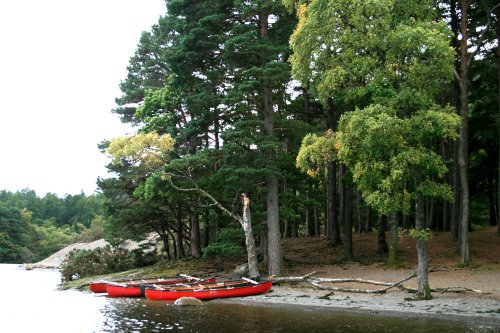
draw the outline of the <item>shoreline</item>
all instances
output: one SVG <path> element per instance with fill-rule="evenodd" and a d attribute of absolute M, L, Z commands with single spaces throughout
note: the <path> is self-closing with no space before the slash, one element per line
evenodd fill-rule
<path fill-rule="evenodd" d="M 317 309 L 323 311 L 338 311 L 349 314 L 359 313 L 374 316 L 380 316 L 407 319 L 423 319 L 444 320 L 459 323 L 465 323 L 469 326 L 483 328 L 488 330 L 495 329 L 500 330 L 500 301 L 493 299 L 468 295 L 452 295 L 437 293 L 433 293 L 433 299 L 421 301 L 411 300 L 412 294 L 402 291 L 395 291 L 380 295 L 368 294 L 358 294 L 342 292 L 336 292 L 330 295 L 328 291 L 309 288 L 296 288 L 273 285 L 271 292 L 266 294 L 241 298 L 218 299 L 214 301 L 229 304 L 236 304 L 266 306 L 278 307 L 283 306 L 308 309 Z"/>

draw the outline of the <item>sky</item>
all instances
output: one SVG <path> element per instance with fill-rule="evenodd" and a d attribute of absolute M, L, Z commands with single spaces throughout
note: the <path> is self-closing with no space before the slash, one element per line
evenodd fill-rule
<path fill-rule="evenodd" d="M 134 129 L 123 123 L 110 111 L 116 106 L 114 100 L 121 95 L 119 84 L 127 75 L 126 68 L 137 47 L 141 33 L 149 30 L 165 12 L 164 0 L 8 0 L 0 2 L 0 189 L 14 192 L 28 188 L 41 197 L 50 192 L 62 197 L 68 194 L 73 195 L 83 192 L 89 196 L 97 190 L 96 181 L 98 177 L 110 177 L 105 166 L 109 161 L 99 150 L 97 146 L 103 140 L 134 133 Z"/>

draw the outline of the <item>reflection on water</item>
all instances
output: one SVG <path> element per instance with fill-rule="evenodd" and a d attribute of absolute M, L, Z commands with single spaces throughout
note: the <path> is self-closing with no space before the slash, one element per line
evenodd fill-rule
<path fill-rule="evenodd" d="M 109 298 L 104 295 L 75 291 L 57 291 L 56 286 L 59 282 L 60 276 L 57 271 L 45 270 L 26 271 L 18 266 L 1 264 L 0 269 L 0 277 L 4 290 L 0 304 L 1 332 L 8 332 L 147 332 L 178 332 L 231 333 L 236 332 L 287 333 L 310 332 L 314 333 L 329 332 L 425 332 L 434 333 L 448 332 L 458 333 L 481 332 L 495 332 L 495 329 L 480 327 L 466 327 L 457 324 L 435 320 L 419 319 L 404 320 L 396 318 L 388 318 L 313 309 L 302 309 L 282 307 L 266 307 L 222 304 L 215 302 L 205 302 L 203 306 L 195 307 L 177 307 L 168 302 L 128 298 Z"/>

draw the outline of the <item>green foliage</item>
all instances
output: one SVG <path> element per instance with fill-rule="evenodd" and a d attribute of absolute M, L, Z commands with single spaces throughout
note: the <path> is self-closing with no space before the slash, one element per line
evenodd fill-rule
<path fill-rule="evenodd" d="M 240 228 L 224 228 L 219 231 L 218 243 L 213 243 L 203 249 L 203 259 L 210 259 L 218 257 L 221 258 L 235 258 L 240 256 L 245 253 L 245 236 L 243 230 Z"/>
<path fill-rule="evenodd" d="M 432 237 L 432 232 L 431 230 L 427 228 L 428 229 L 417 230 L 413 228 L 408 230 L 406 229 L 400 229 L 402 228 L 398 229 L 398 235 L 402 237 L 406 237 L 408 236 L 413 238 L 417 240 L 422 240 L 429 241 Z"/>
<path fill-rule="evenodd" d="M 302 144 L 296 158 L 296 166 L 302 171 L 313 177 L 318 176 L 323 171 L 326 166 L 327 162 L 336 160 L 335 139 L 335 135 L 332 131 L 328 131 L 322 136 L 318 136 L 315 134 L 307 134 L 303 139 Z"/>
<path fill-rule="evenodd" d="M 87 276 L 100 275 L 123 271 L 137 267 L 153 264 L 156 260 L 154 253 L 144 254 L 140 250 L 136 251 L 131 251 L 121 248 L 112 248 L 108 246 L 104 248 L 97 248 L 93 250 L 75 250 L 71 251 L 61 266 L 61 275 L 63 281 L 72 281 Z"/>
<path fill-rule="evenodd" d="M 426 177 L 417 190 L 429 197 L 451 199 L 451 192 L 449 186 L 436 182 L 434 177 L 442 177 L 447 170 L 446 163 L 439 154 L 434 151 L 434 143 L 443 140 L 448 140 L 456 138 L 459 124 L 459 117 L 446 109 L 441 109 L 434 107 L 416 112 L 412 117 L 402 119 L 398 117 L 395 110 L 381 105 L 372 105 L 362 110 L 358 110 L 345 114 L 340 121 L 337 146 L 339 150 L 338 156 L 352 171 L 354 181 L 362 192 L 367 203 L 381 213 L 386 214 L 396 211 L 409 211 L 411 197 L 403 185 L 404 180 L 412 180 L 413 170 L 418 169 Z"/>
<path fill-rule="evenodd" d="M 86 196 L 82 194 L 76 195 L 68 195 L 60 199 L 56 195 L 48 193 L 42 198 L 37 197 L 34 191 L 24 190 L 14 193 L 0 190 L 0 231 L 3 246 L 1 251 L 0 262 L 31 262 L 41 260 L 68 245 L 80 240 L 94 238 L 101 235 L 97 234 L 90 236 L 94 231 L 88 231 L 93 219 L 103 213 L 103 201 L 101 196 L 97 195 Z M 104 219 L 100 223 L 105 224 Z"/>

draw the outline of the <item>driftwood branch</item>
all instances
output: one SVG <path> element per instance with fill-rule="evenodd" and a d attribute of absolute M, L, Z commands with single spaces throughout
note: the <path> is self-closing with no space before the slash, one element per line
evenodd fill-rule
<path fill-rule="evenodd" d="M 313 277 L 316 271 L 310 273 L 302 276 L 277 277 L 269 278 L 273 283 L 300 282 L 307 283 L 318 289 L 333 291 L 359 293 L 382 294 L 393 288 L 397 288 L 403 290 L 413 293 L 417 292 L 417 289 L 406 287 L 402 284 L 418 275 L 416 271 L 404 278 L 396 282 L 386 282 L 367 279 L 355 278 L 325 278 Z M 336 287 L 323 285 L 323 283 L 355 283 L 385 286 L 385 288 L 375 289 L 364 289 L 345 287 Z M 438 292 L 442 293 L 449 292 L 457 293 L 464 292 L 469 292 L 482 293 L 482 291 L 463 287 L 448 287 L 446 288 L 439 288 L 431 289 L 432 292 Z M 429 270 L 429 272 L 433 272 L 441 270 L 437 266 Z"/>

